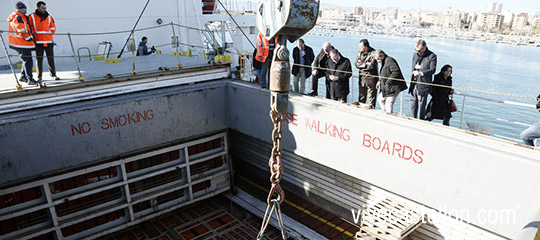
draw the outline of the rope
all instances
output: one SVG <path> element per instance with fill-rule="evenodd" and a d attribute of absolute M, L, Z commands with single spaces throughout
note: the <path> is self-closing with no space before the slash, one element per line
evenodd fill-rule
<path fill-rule="evenodd" d="M 121 49 L 121 51 L 117 58 L 120 58 L 122 55 L 127 44 L 130 40 L 134 33 L 134 31 L 140 20 L 148 5 L 150 1 L 151 0 L 147 0 L 147 1 L 137 20 L 135 24 L 131 30 L 130 34 L 126 40 L 124 45 Z"/>
<path fill-rule="evenodd" d="M 72 36 L 79 36 L 98 35 L 108 35 L 124 33 L 129 33 L 132 31 L 130 30 L 124 30 L 120 31 L 103 32 L 85 33 L 71 33 Z M 147 27 L 145 28 L 134 29 L 135 32 L 139 31 L 143 31 L 160 28 L 165 27 L 167 26 L 160 25 L 160 26 Z M 69 33 L 56 33 L 53 35 L 66 35 Z"/>
<path fill-rule="evenodd" d="M 361 74 L 356 72 L 352 72 L 337 70 L 330 69 L 321 67 L 317 67 L 308 65 L 303 65 L 295 63 L 292 63 L 292 65 L 303 67 L 309 67 L 314 69 L 325 70 L 332 70 L 337 72 L 350 73 L 358 77 L 363 76 L 377 77 L 389 80 L 399 81 L 403 81 L 407 83 L 413 82 L 417 84 L 421 84 L 438 87 L 454 89 L 465 91 L 481 93 L 485 94 L 512 97 L 531 100 L 540 100 L 534 97 L 526 96 L 515 94 L 502 93 L 498 92 L 482 90 L 468 88 L 455 86 L 449 86 L 437 84 L 420 82 L 416 81 L 385 77 L 377 76 L 379 75 Z M 123 33 L 128 33 L 132 30 L 126 30 L 124 31 L 103 32 L 91 33 L 71 33 L 72 37 L 73 36 L 98 35 L 116 34 Z M 212 32 L 207 30 L 173 23 L 174 26 L 195 30 L 207 32 Z M 133 31 L 141 31 L 153 29 L 158 28 L 166 27 L 167 25 L 158 26 L 136 29 Z M 206 49 L 206 47 L 202 46 L 197 46 L 183 43 L 179 43 L 180 45 Z M 0 57 L 1 60 L 8 57 L 16 57 L 20 55 L 9 55 Z M 71 58 L 74 56 L 56 56 L 55 54 L 55 58 Z M 11 31 L 0 30 L 0 34 L 5 32 L 10 33 L 16 33 Z M 225 51 L 228 53 L 241 56 L 240 54 L 235 52 Z M 70 33 L 55 33 L 55 35 L 66 35 L 70 34 Z M 110 54 L 116 54 L 121 52 L 113 52 Z M 88 55 L 81 55 L 81 57 L 88 57 Z M 164 44 L 159 46 L 165 46 L 169 44 Z"/>
<path fill-rule="evenodd" d="M 179 43 L 179 45 L 187 46 L 191 47 L 196 48 L 206 49 L 206 47 L 183 43 Z M 55 55 L 54 58 L 73 58 L 73 56 L 71 55 Z M 82 57 L 89 57 L 98 55 L 102 55 L 101 54 L 97 54 L 91 55 L 93 54 L 87 55 L 89 54 L 83 54 L 85 55 L 80 55 Z M 155 45 L 155 47 L 161 47 L 166 46 L 171 44 L 169 43 L 164 43 L 166 44 Z M 46 58 L 47 56 L 45 55 L 40 57 L 31 55 L 33 56 L 30 57 L 37 58 Z M 19 55 L 9 54 L 9 57 L 19 57 Z M 109 53 L 112 55 L 121 53 L 118 51 L 117 52 L 113 52 Z M 0 59 L 4 58 L 8 58 L 6 56 L 2 56 Z M 25 56 L 25 57 L 30 55 L 22 55 Z M 128 58 L 126 57 L 119 57 L 122 58 Z M 80 56 L 78 54 L 77 57 Z"/>
<path fill-rule="evenodd" d="M 420 84 L 445 88 L 456 89 L 466 91 L 476 92 L 494 95 L 513 97 L 527 99 L 538 99 L 534 97 L 525 96 L 514 94 L 509 94 L 490 91 L 474 89 L 461 87 L 443 85 L 416 81 L 387 77 L 378 76 L 378 75 L 363 74 L 352 72 L 339 70 L 329 69 L 330 68 L 317 67 L 306 65 L 302 65 L 294 63 L 291 65 L 294 65 L 302 67 L 309 67 L 322 70 L 329 70 L 337 72 L 347 73 L 351 73 L 352 75 L 365 76 L 382 78 L 384 79 L 396 81 L 402 81 L 410 84 L 411 83 Z"/>
<path fill-rule="evenodd" d="M 205 29 L 201 29 L 193 27 L 183 25 L 179 24 L 173 23 L 174 26 L 182 27 L 188 29 L 201 31 L 206 32 L 213 32 Z"/>
<path fill-rule="evenodd" d="M 99 32 L 87 33 L 61 33 L 57 32 L 53 35 L 66 35 L 71 34 L 71 36 L 78 36 L 97 35 L 107 35 L 125 33 L 129 33 L 133 30 L 123 30 L 121 31 Z M 134 29 L 135 32 L 139 31 L 143 31 L 160 28 L 169 26 L 167 25 L 159 25 L 161 26 L 157 26 L 142 28 Z M 12 31 L 0 30 L 0 33 L 5 33 L 3 32 L 10 33 L 18 33 L 14 31 Z M 44 35 L 46 34 L 39 33 L 35 33 L 34 34 L 40 35 Z"/>
<path fill-rule="evenodd" d="M 217 0 L 223 8 L 227 13 L 231 19 L 237 26 L 245 37 L 250 43 L 254 49 L 256 48 L 252 41 L 247 36 L 243 30 L 232 16 L 227 9 L 221 2 L 220 0 Z"/>
<path fill-rule="evenodd" d="M 453 86 L 442 85 L 438 84 L 421 82 L 410 80 L 400 79 L 388 77 L 384 77 L 376 75 L 365 74 L 361 74 L 357 72 L 339 70 L 329 69 L 330 68 L 317 67 L 309 65 L 303 65 L 295 63 L 292 63 L 292 65 L 302 67 L 309 67 L 314 69 L 323 70 L 331 70 L 337 72 L 345 73 L 349 73 L 358 77 L 365 76 L 376 77 L 389 80 L 398 81 L 402 81 L 410 84 L 412 81 L 416 84 L 422 84 L 432 86 L 445 88 L 456 89 L 466 91 L 482 93 L 494 95 L 498 95 L 503 96 L 519 98 L 525 99 L 540 100 L 540 98 L 533 97 L 514 94 L 501 93 L 497 92 L 482 90 L 468 88 Z M 240 56 L 241 54 L 229 51 L 225 52 Z"/>

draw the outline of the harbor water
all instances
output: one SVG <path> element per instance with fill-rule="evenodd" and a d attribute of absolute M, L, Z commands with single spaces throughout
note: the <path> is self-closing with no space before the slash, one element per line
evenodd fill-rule
<path fill-rule="evenodd" d="M 491 135 L 509 140 L 518 141 L 520 132 L 540 119 L 540 113 L 533 108 L 507 104 L 481 99 L 486 98 L 498 101 L 509 101 L 534 105 L 536 100 L 510 96 L 504 94 L 535 97 L 540 93 L 540 48 L 534 47 L 438 38 L 427 38 L 427 44 L 429 49 L 437 54 L 438 58 L 437 67 L 437 74 L 445 63 L 453 66 L 453 85 L 460 88 L 455 91 L 468 96 L 454 94 L 454 99 L 459 111 L 454 113 L 449 125 L 453 127 L 468 129 L 467 122 L 493 128 Z M 351 82 L 352 93 L 348 97 L 348 103 L 358 100 L 358 69 L 354 68 L 359 40 L 365 38 L 369 40 L 371 46 L 376 49 L 382 49 L 390 56 L 394 57 L 398 62 L 406 80 L 410 80 L 412 57 L 415 51 L 416 38 L 377 35 L 371 36 L 344 34 L 334 34 L 333 37 L 313 35 L 304 36 L 305 43 L 314 49 L 315 56 L 319 52 L 323 43 L 328 41 L 340 51 L 342 55 L 350 59 L 355 74 Z M 400 94 L 394 106 L 394 113 L 400 113 L 400 99 L 403 94 L 403 114 L 410 116 L 409 105 L 410 95 L 405 91 Z M 319 96 L 325 96 L 324 80 L 319 82 Z M 306 89 L 310 89 L 311 80 L 307 80 Z M 502 94 L 492 94 L 486 92 L 504 93 Z M 460 120 L 463 109 L 463 121 Z M 442 122 L 440 119 L 433 122 Z M 487 91 L 478 92 L 474 90 Z"/>

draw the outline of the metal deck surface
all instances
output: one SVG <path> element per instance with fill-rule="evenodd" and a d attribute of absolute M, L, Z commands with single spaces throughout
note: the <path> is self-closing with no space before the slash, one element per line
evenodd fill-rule
<path fill-rule="evenodd" d="M 241 214 L 232 214 L 230 201 L 221 195 L 203 201 L 180 209 L 170 214 L 154 219 L 132 228 L 100 238 L 102 240 L 140 240 L 149 239 L 170 240 L 174 239 L 189 240 L 205 239 L 220 240 L 251 240 L 256 238 L 262 220 L 245 212 L 241 212 Z M 279 231 L 273 228 L 269 227 L 265 239 L 272 240 L 281 238 Z M 242 214 L 244 216 L 235 217 Z"/>
<path fill-rule="evenodd" d="M 105 79 L 107 74 L 111 74 L 114 77 L 123 77 L 132 75 L 133 63 L 131 52 L 126 52 L 121 59 L 121 61 L 116 63 L 108 63 L 104 60 L 91 60 L 87 57 L 81 57 L 79 64 L 82 76 L 84 77 L 84 81 L 91 81 Z M 77 67 L 73 58 L 64 58 L 55 58 L 57 75 L 62 80 L 52 80 L 49 73 L 48 68 L 47 61 L 44 61 L 43 83 L 49 87 L 70 84 L 79 84 Z M 178 56 L 173 56 L 170 52 L 161 54 L 156 54 L 135 57 L 135 68 L 138 74 L 154 72 L 159 72 L 160 67 L 172 70 L 178 69 Z M 16 85 L 14 76 L 11 70 L 0 70 L 0 94 L 9 92 L 17 91 L 14 86 Z M 188 68 L 204 66 L 208 66 L 208 60 L 198 56 L 188 57 L 180 56 L 180 62 L 183 68 Z M 37 89 L 38 87 L 34 85 L 31 86 L 26 83 L 21 83 L 24 89 Z M 21 77 L 21 69 L 17 68 L 15 70 L 18 79 Z M 21 60 L 19 57 L 12 57 L 13 65 Z M 37 73 L 33 72 L 34 79 L 37 79 Z M 34 68 L 35 66 L 35 52 L 34 54 Z"/>

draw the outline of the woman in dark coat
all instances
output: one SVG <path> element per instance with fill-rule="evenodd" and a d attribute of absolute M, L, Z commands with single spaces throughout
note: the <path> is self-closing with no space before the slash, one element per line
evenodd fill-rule
<path fill-rule="evenodd" d="M 431 121 L 434 119 L 443 119 L 443 125 L 449 126 L 449 122 L 451 117 L 450 104 L 450 100 L 449 96 L 454 93 L 454 89 L 450 88 L 452 85 L 452 66 L 447 64 L 443 66 L 441 70 L 434 78 L 433 84 L 448 86 L 450 87 L 443 87 L 433 86 L 431 94 L 432 98 L 428 106 L 428 110 L 426 116 L 427 120 Z"/>

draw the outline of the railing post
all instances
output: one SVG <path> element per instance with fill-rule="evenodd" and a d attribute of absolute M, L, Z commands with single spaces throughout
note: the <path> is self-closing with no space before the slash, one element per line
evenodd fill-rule
<path fill-rule="evenodd" d="M 178 68 L 182 68 L 182 65 L 180 59 L 178 46 L 179 44 L 179 38 L 177 38 L 175 32 L 174 28 L 174 24 L 172 21 L 170 24 L 172 28 L 173 38 L 175 41 L 175 47 L 177 54 L 176 54 L 178 61 Z"/>
<path fill-rule="evenodd" d="M 354 82 L 355 84 L 354 78 L 355 80 L 354 74 L 353 77 L 351 79 L 351 103 L 354 102 Z M 360 76 L 358 77 L 359 79 L 360 82 Z"/>
<path fill-rule="evenodd" d="M 134 74 L 136 74 L 137 70 L 136 72 L 135 59 L 135 49 L 136 45 L 135 44 L 134 31 L 133 29 L 131 33 L 132 49 L 132 69 L 131 73 Z"/>
<path fill-rule="evenodd" d="M 82 82 L 84 79 L 84 78 L 81 73 L 78 61 L 77 62 L 77 57 L 76 57 L 74 48 L 71 37 L 71 33 L 67 33 L 70 44 L 72 50 L 73 56 L 74 61 L 76 65 L 78 73 L 79 74 L 78 81 Z"/>
<path fill-rule="evenodd" d="M 465 104 L 466 96 L 463 96 L 462 108 L 461 113 L 460 128 L 461 129 L 463 129 L 463 124 L 462 126 L 463 122 L 464 114 Z"/>
<path fill-rule="evenodd" d="M 10 56 L 8 53 L 7 48 L 4 41 L 3 36 L 3 32 L 4 31 L 0 30 L 0 39 L 1 39 L 4 51 L 8 60 L 8 65 L 9 63 L 12 72 L 14 76 L 16 83 L 16 88 L 17 90 L 21 90 L 23 89 L 21 84 L 19 82 L 15 72 L 11 61 Z"/>
<path fill-rule="evenodd" d="M 400 115 L 404 115 L 403 112 L 403 105 L 404 97 L 404 93 L 400 94 Z"/>

